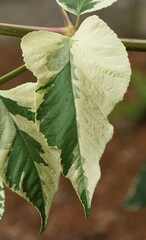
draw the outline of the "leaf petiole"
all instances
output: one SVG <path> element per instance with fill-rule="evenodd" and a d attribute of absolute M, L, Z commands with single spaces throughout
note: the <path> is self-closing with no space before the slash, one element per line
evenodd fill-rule
<path fill-rule="evenodd" d="M 77 18 L 75 26 L 76 30 L 79 28 L 80 24 L 80 15 L 78 15 Z"/>
<path fill-rule="evenodd" d="M 61 9 L 64 20 L 65 27 L 67 27 L 74 26 L 74 25 L 70 16 L 68 12 L 62 8 Z"/>

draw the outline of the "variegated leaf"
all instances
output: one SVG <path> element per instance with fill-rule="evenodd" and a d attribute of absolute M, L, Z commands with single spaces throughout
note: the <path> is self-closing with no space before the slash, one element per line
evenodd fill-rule
<path fill-rule="evenodd" d="M 22 47 L 24 58 L 27 68 L 31 70 L 38 79 L 38 88 L 36 96 L 37 112 L 37 118 L 42 134 L 43 132 L 48 140 L 49 145 L 56 146 L 62 150 L 62 163 L 64 175 L 70 179 L 80 199 L 83 204 L 87 215 L 88 215 L 94 190 L 97 183 L 100 177 L 100 172 L 99 161 L 105 148 L 107 142 L 111 139 L 113 132 L 113 128 L 108 121 L 107 117 L 116 103 L 122 99 L 129 83 L 131 71 L 129 62 L 125 48 L 114 32 L 101 20 L 97 16 L 93 16 L 86 19 L 72 38 L 66 37 L 58 34 L 45 32 L 34 32 L 25 36 L 22 41 Z"/>
<path fill-rule="evenodd" d="M 66 10 L 74 14 L 79 15 L 83 14 L 84 13 L 96 11 L 111 5 L 112 4 L 118 0 L 56 0 L 59 5 Z"/>
<path fill-rule="evenodd" d="M 42 232 L 45 228 L 49 212 L 53 199 L 58 187 L 60 173 L 59 150 L 48 147 L 47 142 L 43 136 L 38 130 L 34 121 L 35 114 L 34 113 L 34 95 L 36 84 L 28 83 L 7 91 L 0 91 L 0 175 L 5 184 L 14 191 L 34 205 L 37 208 L 41 215 L 42 221 Z"/>
<path fill-rule="evenodd" d="M 5 198 L 4 187 L 2 181 L 0 181 L 0 221 L 2 218 L 4 213 L 5 207 Z"/>

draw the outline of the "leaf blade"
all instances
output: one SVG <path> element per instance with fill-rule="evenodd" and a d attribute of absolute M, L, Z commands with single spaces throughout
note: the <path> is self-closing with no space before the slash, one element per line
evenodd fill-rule
<path fill-rule="evenodd" d="M 85 206 L 86 214 L 88 217 L 90 207 L 88 202 L 89 196 L 87 188 L 86 190 L 87 180 L 85 175 L 84 177 L 84 171 L 82 167 L 82 160 L 78 159 L 80 152 L 78 145 L 78 141 L 77 124 L 75 116 L 75 108 L 74 104 L 71 108 L 71 104 L 73 103 L 73 96 L 71 82 L 71 78 L 67 84 L 65 74 L 67 77 L 70 72 L 70 64 L 67 64 L 65 68 L 61 72 L 49 86 L 50 90 L 45 94 L 43 102 L 38 110 L 37 120 L 41 121 L 40 126 L 40 131 L 45 134 L 45 135 L 48 140 L 48 144 L 52 146 L 57 146 L 63 152 L 61 153 L 63 172 L 64 176 L 68 177 L 71 181 L 76 190 L 79 189 L 76 183 L 81 181 L 84 186 L 81 188 L 80 184 L 79 191 L 77 191 L 83 205 Z M 68 175 L 68 172 L 72 166 L 75 161 L 78 166 L 78 171 L 79 173 L 76 181 L 73 181 L 73 177 L 71 175 Z M 57 108 L 58 109 L 51 107 L 51 102 L 55 102 L 57 97 L 61 98 L 58 105 Z M 61 81 L 61 85 L 62 91 L 60 91 L 60 85 L 55 82 Z M 74 153 L 75 149 L 78 149 L 78 154 Z M 56 87 L 55 89 L 50 85 L 55 85 Z M 66 100 L 66 105 L 63 104 Z M 56 89 L 58 84 L 58 91 Z M 62 93 L 64 93 L 61 99 Z M 65 120 L 67 117 L 67 123 Z M 58 122 L 60 123 L 58 128 Z M 42 118 L 44 120 L 41 122 Z M 53 100 L 52 98 L 53 95 Z"/>
<path fill-rule="evenodd" d="M 38 79 L 38 88 L 36 97 L 37 113 L 37 118 L 40 129 L 46 137 L 50 146 L 58 146 L 62 151 L 61 155 L 64 175 L 69 178 L 79 197 L 85 209 L 86 215 L 88 215 L 94 190 L 97 183 L 100 177 L 100 172 L 99 161 L 107 143 L 111 139 L 113 132 L 113 128 L 106 118 L 117 102 L 121 100 L 128 87 L 131 73 L 130 66 L 125 48 L 112 30 L 101 20 L 97 16 L 93 16 L 86 19 L 72 38 L 66 38 L 62 43 L 62 49 L 66 49 L 64 55 L 64 60 L 61 67 L 54 73 L 54 68 L 45 68 L 46 73 L 48 71 L 51 77 L 47 74 L 42 76 L 40 71 L 37 70 L 37 64 L 44 73 L 44 63 L 41 62 L 41 59 L 45 59 L 45 67 L 47 64 L 47 59 L 52 59 L 52 52 L 43 53 L 42 49 L 46 48 L 46 43 L 49 38 L 51 33 L 47 34 L 42 32 L 27 35 L 22 41 L 23 54 L 27 67 L 32 70 L 35 75 Z M 57 67 L 60 60 L 62 51 L 55 47 L 56 42 L 53 42 L 53 34 L 52 39 L 51 48 L 55 49 L 56 58 L 54 63 Z M 28 48 L 31 49 L 31 55 L 36 55 L 33 65 L 29 60 Z M 36 46 L 40 46 L 39 50 L 32 46 L 35 40 Z M 40 34 L 45 44 L 39 42 Z"/>
<path fill-rule="evenodd" d="M 0 100 L 10 122 L 14 129 L 13 138 L 10 146 L 9 139 L 10 139 L 9 135 L 5 136 L 5 139 L 2 138 L 2 134 L 0 134 L 0 141 L 2 140 L 7 143 L 8 140 L 9 145 L 5 156 L 2 151 L 5 151 L 5 144 L 0 150 L 1 155 L 3 156 L 1 165 L 0 166 L 0 173 L 3 180 L 7 186 L 21 196 L 34 205 L 41 215 L 42 223 L 41 231 L 44 231 L 47 221 L 48 216 L 53 199 L 58 187 L 60 172 L 60 165 L 59 161 L 60 155 L 57 149 L 49 148 L 47 143 L 45 139 L 42 135 L 38 130 L 34 122 L 29 118 L 30 114 L 30 108 L 34 109 L 34 103 L 30 103 L 27 99 L 33 102 L 33 98 L 29 96 L 33 96 L 36 85 L 34 84 L 25 84 L 9 91 L 0 91 L 1 96 Z M 26 100 L 21 99 L 21 95 L 15 93 L 22 92 L 22 99 L 25 94 L 25 99 Z M 21 103 L 21 105 L 18 105 L 17 98 Z M 17 106 L 14 112 L 13 105 Z M 0 113 L 2 110 L 0 106 Z M 0 122 L 1 124 L 3 118 Z M 10 130 L 11 135 L 12 130 Z M 9 98 L 5 97 L 9 96 Z"/>
<path fill-rule="evenodd" d="M 118 0 L 80 0 L 76 1 L 72 0 L 56 0 L 59 5 L 66 10 L 76 15 L 80 15 L 85 13 L 90 12 L 96 11 L 111 5 Z"/>

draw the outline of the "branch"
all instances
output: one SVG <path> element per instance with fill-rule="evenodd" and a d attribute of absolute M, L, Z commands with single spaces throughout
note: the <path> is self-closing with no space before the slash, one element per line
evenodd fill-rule
<path fill-rule="evenodd" d="M 4 84 L 5 83 L 15 77 L 16 77 L 27 70 L 25 66 L 26 65 L 24 65 L 20 66 L 20 67 L 16 69 L 1 77 L 0 78 L 0 85 Z"/>
<path fill-rule="evenodd" d="M 34 31 L 42 30 L 47 31 L 61 33 L 66 33 L 66 31 L 67 29 L 63 27 L 61 28 L 51 28 L 45 27 L 27 26 L 11 24 L 8 24 L 0 23 L 0 35 L 5 35 L 17 37 L 22 37 L 28 33 Z M 121 38 L 121 40 L 125 46 L 128 51 L 135 51 L 146 52 L 146 40 L 136 39 L 127 39 Z M 78 23 L 79 19 L 78 19 L 77 24 L 78 26 Z"/>
<path fill-rule="evenodd" d="M 121 40 L 122 42 L 125 46 L 128 52 L 129 51 L 133 51 L 146 52 L 146 40 L 136 39 L 126 39 L 122 38 Z"/>
<path fill-rule="evenodd" d="M 27 34 L 28 33 L 34 31 L 42 30 L 47 31 L 60 33 L 64 33 L 65 32 L 65 28 L 64 27 L 60 28 L 54 28 L 42 27 L 30 26 L 20 25 L 10 24 L 0 23 L 0 35 L 5 35 L 9 36 L 20 37 L 20 38 Z"/>

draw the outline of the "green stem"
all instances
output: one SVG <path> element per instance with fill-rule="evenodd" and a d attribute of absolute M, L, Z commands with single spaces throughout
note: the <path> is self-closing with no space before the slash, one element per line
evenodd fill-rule
<path fill-rule="evenodd" d="M 133 51 L 146 52 L 146 40 L 136 39 L 126 39 L 122 38 L 121 40 L 125 46 L 128 52 L 129 51 Z"/>
<path fill-rule="evenodd" d="M 22 37 L 28 33 L 34 31 L 42 30 L 47 31 L 54 32 L 63 33 L 65 32 L 65 28 L 64 27 L 60 28 L 52 28 L 44 27 L 28 26 L 20 25 L 10 24 L 0 23 L 0 35 L 4 35 L 18 37 Z"/>
<path fill-rule="evenodd" d="M 0 85 L 1 85 L 12 79 L 16 77 L 27 70 L 25 66 L 26 65 L 24 65 L 20 66 L 20 67 L 16 69 L 1 77 L 0 78 Z"/>

